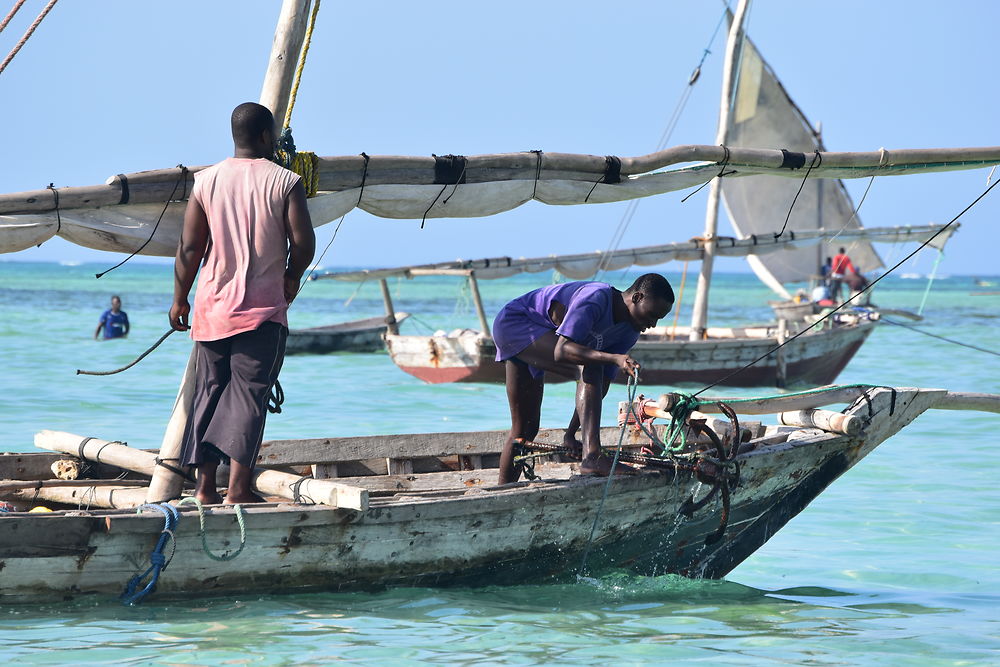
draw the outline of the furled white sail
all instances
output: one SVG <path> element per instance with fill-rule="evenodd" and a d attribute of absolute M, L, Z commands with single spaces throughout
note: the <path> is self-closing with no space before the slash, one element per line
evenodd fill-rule
<path fill-rule="evenodd" d="M 572 279 L 585 279 L 594 276 L 599 269 L 617 270 L 633 266 L 654 266 L 673 261 L 699 261 L 703 255 L 704 241 L 695 239 L 690 241 L 612 251 L 527 258 L 498 257 L 356 271 L 334 272 L 321 275 L 316 279 L 333 279 L 343 281 L 361 281 L 439 273 L 471 271 L 480 279 L 498 279 L 521 273 L 533 273 L 554 270 Z M 716 255 L 735 257 L 762 257 L 797 249 L 813 247 L 836 234 L 842 242 L 928 243 L 932 247 L 941 248 L 960 225 L 954 224 L 947 228 L 940 225 L 908 226 L 849 230 L 845 231 L 820 229 L 794 233 L 777 238 L 771 235 L 741 239 L 720 238 L 716 249 Z"/>
<path fill-rule="evenodd" d="M 616 202 L 686 189 L 713 179 L 725 161 L 728 181 L 744 176 L 768 174 L 797 185 L 804 169 L 788 167 L 787 155 L 779 149 L 734 148 L 693 145 L 676 147 L 645 156 L 614 158 L 588 155 L 520 153 L 474 156 L 454 161 L 451 171 L 440 169 L 441 157 L 345 156 L 318 159 L 319 193 L 308 201 L 315 226 L 329 223 L 357 207 L 380 217 L 406 219 L 490 216 L 533 200 L 552 205 Z M 186 196 L 200 167 L 141 172 L 113 177 L 105 185 L 48 189 L 0 195 L 0 252 L 14 252 L 43 242 L 55 234 L 80 245 L 103 250 L 134 252 L 148 240 L 142 254 L 172 256 L 179 236 Z M 810 174 L 810 180 L 918 173 L 978 168 L 1000 164 L 1000 147 L 904 150 L 888 152 L 823 153 L 823 163 Z"/>
<path fill-rule="evenodd" d="M 737 236 L 777 233 L 788 219 L 787 229 L 799 232 L 824 228 L 852 230 L 862 227 L 844 185 L 838 179 L 814 179 L 815 168 L 803 184 L 801 178 L 812 163 L 822 166 L 814 151 L 824 151 L 821 139 L 800 110 L 790 98 L 770 67 L 762 58 L 751 40 L 745 38 L 734 100 L 726 140 L 731 146 L 776 145 L 804 154 L 805 162 L 799 169 L 800 180 L 767 178 L 731 179 L 723 176 L 721 184 L 725 206 Z M 807 249 L 793 249 L 749 258 L 750 265 L 763 282 L 780 294 L 787 296 L 783 284 L 807 280 L 817 274 L 825 259 L 836 254 L 839 247 L 845 247 L 856 266 L 866 272 L 882 267 L 883 263 L 869 242 L 863 239 L 848 240 L 842 235 L 828 243 L 817 244 Z"/>

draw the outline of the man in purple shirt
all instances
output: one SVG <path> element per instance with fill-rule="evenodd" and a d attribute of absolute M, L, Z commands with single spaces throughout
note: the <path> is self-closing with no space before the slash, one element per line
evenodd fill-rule
<path fill-rule="evenodd" d="M 611 471 L 611 459 L 601 452 L 599 435 L 602 400 L 619 368 L 635 377 L 640 365 L 628 354 L 642 331 L 653 326 L 672 309 L 674 301 L 673 289 L 662 275 L 651 273 L 640 276 L 624 293 L 601 282 L 576 282 L 548 286 L 528 293 L 508 303 L 495 318 L 493 336 L 497 346 L 497 361 L 505 361 L 507 393 L 511 411 L 512 427 L 501 456 L 499 484 L 515 482 L 520 474 L 514 465 L 514 440 L 533 440 L 539 429 L 545 371 L 577 380 L 576 408 L 564 437 L 564 444 L 571 447 L 582 446 L 581 474 L 606 475 Z M 582 425 L 582 445 L 575 437 Z"/>

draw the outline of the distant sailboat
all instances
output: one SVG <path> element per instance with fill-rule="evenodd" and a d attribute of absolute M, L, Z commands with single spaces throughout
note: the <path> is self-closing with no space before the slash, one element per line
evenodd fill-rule
<path fill-rule="evenodd" d="M 499 258 L 326 276 L 343 280 L 412 276 L 437 272 L 465 272 L 475 288 L 475 279 L 554 269 L 573 279 L 591 278 L 600 270 L 613 270 L 635 265 L 654 265 L 674 260 L 701 261 L 703 267 L 691 328 L 658 327 L 643 334 L 631 354 L 642 364 L 644 381 L 657 384 L 726 382 L 730 386 L 777 386 L 832 383 L 874 328 L 876 311 L 855 311 L 838 316 L 831 327 L 811 330 L 751 367 L 743 368 L 798 333 L 815 319 L 813 303 L 782 305 L 777 323 L 747 327 L 708 327 L 707 304 L 714 255 L 745 257 L 759 278 L 785 300 L 792 299 L 786 285 L 806 281 L 816 274 L 829 250 L 826 240 L 848 247 L 855 264 L 870 271 L 884 266 L 871 244 L 872 240 L 927 242 L 940 249 L 958 226 L 943 232 L 941 226 L 903 227 L 864 231 L 845 187 L 838 179 L 730 178 L 740 171 L 724 158 L 726 177 L 713 181 L 706 232 L 700 241 L 598 253 L 515 260 Z M 727 50 L 727 69 L 721 106 L 719 143 L 727 146 L 782 145 L 799 152 L 782 151 L 782 165 L 821 170 L 826 147 L 750 41 L 733 30 Z M 407 372 L 428 382 L 503 382 L 503 366 L 496 363 L 488 318 L 476 299 L 481 332 L 466 329 L 449 336 L 387 335 L 387 345 L 394 362 Z M 716 234 L 715 203 L 721 193 L 738 238 L 721 238 Z M 878 163 L 887 164 L 893 157 L 881 151 Z M 787 228 L 777 237 L 787 216 Z M 732 76 L 738 60 L 739 76 Z"/>

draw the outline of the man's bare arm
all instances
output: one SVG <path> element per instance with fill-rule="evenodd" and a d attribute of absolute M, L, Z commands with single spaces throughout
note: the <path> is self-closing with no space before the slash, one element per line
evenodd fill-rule
<path fill-rule="evenodd" d="M 207 216 L 199 201 L 192 196 L 186 208 L 182 232 L 175 261 L 174 301 L 169 314 L 170 324 L 173 329 L 183 331 L 189 329 L 188 317 L 190 310 L 188 298 L 201 262 L 204 257 L 209 237 L 209 230 Z"/>
<path fill-rule="evenodd" d="M 560 335 L 554 349 L 554 358 L 556 362 L 561 363 L 567 362 L 580 365 L 593 364 L 614 364 L 634 378 L 640 365 L 629 354 L 616 354 L 599 351 L 573 341 Z"/>
<path fill-rule="evenodd" d="M 294 187 L 289 196 L 287 211 L 286 226 L 289 244 L 289 252 L 288 265 L 285 273 L 284 288 L 286 301 L 290 304 L 294 299 L 298 291 L 301 279 L 313 258 L 315 251 L 315 235 L 308 210 L 305 189 L 300 180 Z"/>

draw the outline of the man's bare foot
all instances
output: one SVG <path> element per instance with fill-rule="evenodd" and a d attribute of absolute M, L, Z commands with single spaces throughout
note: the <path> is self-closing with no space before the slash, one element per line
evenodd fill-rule
<path fill-rule="evenodd" d="M 223 504 L 223 497 L 217 492 L 212 493 L 195 493 L 194 497 L 204 505 L 208 505 Z"/>
<path fill-rule="evenodd" d="M 235 495 L 236 494 L 227 493 L 225 500 L 225 504 L 241 504 L 262 503 L 266 502 L 263 498 L 256 494 L 249 492 L 250 493 Z"/>
<path fill-rule="evenodd" d="M 603 453 L 595 455 L 591 455 L 583 459 L 580 466 L 580 475 L 586 475 L 606 477 L 611 474 L 612 468 L 613 458 Z M 619 461 L 614 467 L 614 472 L 615 476 L 624 475 L 632 475 L 637 474 L 637 470 L 631 466 Z"/>
<path fill-rule="evenodd" d="M 582 454 L 583 446 L 581 441 L 571 436 L 565 436 L 561 445 L 569 450 L 569 455 L 575 458 L 582 458 Z"/>

